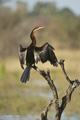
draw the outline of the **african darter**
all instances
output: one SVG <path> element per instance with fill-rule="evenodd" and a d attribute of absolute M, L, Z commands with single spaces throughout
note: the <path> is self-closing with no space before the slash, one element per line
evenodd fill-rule
<path fill-rule="evenodd" d="M 30 37 L 32 41 L 32 42 L 28 47 L 24 48 L 23 48 L 21 44 L 20 47 L 19 58 L 22 69 L 24 69 L 24 66 L 23 66 L 25 63 L 26 60 L 26 67 L 21 77 L 21 81 L 25 83 L 29 80 L 30 74 L 30 70 L 32 65 L 36 65 L 34 64 L 39 62 L 37 61 L 41 61 L 43 63 L 47 62 L 48 60 L 52 65 L 57 67 L 58 65 L 58 61 L 53 50 L 55 49 L 50 45 L 51 44 L 46 43 L 42 46 L 41 47 L 37 47 L 36 44 L 36 39 L 34 35 L 34 33 L 38 30 L 44 28 L 42 27 L 37 27 L 33 29 L 30 35 Z"/>

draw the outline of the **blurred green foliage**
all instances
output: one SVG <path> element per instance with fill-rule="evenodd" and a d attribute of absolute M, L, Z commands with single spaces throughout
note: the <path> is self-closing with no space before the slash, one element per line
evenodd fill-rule
<path fill-rule="evenodd" d="M 4 79 L 6 75 L 5 65 L 3 64 L 1 64 L 0 67 L 0 79 Z"/>
<path fill-rule="evenodd" d="M 26 47 L 30 42 L 30 40 L 29 35 L 32 29 L 37 26 L 45 26 L 45 28 L 42 32 L 38 32 L 38 37 L 37 42 L 38 46 L 42 45 L 44 42 L 48 42 L 52 44 L 55 47 L 61 49 L 79 49 L 80 47 L 80 16 L 76 16 L 72 11 L 67 8 L 60 10 L 57 8 L 55 3 L 45 3 L 37 2 L 32 11 L 28 11 L 27 6 L 27 5 L 22 2 L 17 2 L 17 9 L 13 11 L 9 8 L 5 7 L 4 8 L 1 4 L 0 9 L 0 56 L 3 57 L 10 56 L 14 56 L 18 55 L 18 52 L 16 52 L 19 48 L 19 44 L 23 43 L 24 47 L 26 43 Z"/>

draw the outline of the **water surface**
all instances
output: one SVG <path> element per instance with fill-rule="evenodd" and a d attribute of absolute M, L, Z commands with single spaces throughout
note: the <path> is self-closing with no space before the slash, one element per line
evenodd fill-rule
<path fill-rule="evenodd" d="M 15 116 L 11 115 L 0 115 L 0 120 L 40 120 L 40 117 L 36 115 L 29 115 L 24 117 L 18 116 L 20 115 Z M 63 113 L 61 120 L 80 120 L 80 116 L 72 117 L 66 117 Z M 50 119 L 50 120 L 54 120 L 54 116 L 53 115 Z"/>

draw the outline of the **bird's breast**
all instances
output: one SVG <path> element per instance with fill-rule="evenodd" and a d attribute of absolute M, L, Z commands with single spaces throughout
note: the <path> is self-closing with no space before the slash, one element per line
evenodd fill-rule
<path fill-rule="evenodd" d="M 34 56 L 34 49 L 32 48 L 33 49 L 29 48 L 27 51 L 26 58 L 26 64 L 31 66 L 31 65 L 35 63 Z"/>

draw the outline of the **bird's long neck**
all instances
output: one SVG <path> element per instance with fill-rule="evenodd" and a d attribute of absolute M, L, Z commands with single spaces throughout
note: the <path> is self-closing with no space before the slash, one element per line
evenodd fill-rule
<path fill-rule="evenodd" d="M 36 39 L 34 35 L 34 33 L 38 30 L 44 28 L 42 27 L 37 27 L 33 29 L 30 35 L 30 37 L 32 41 L 31 45 L 34 46 L 36 45 Z"/>
<path fill-rule="evenodd" d="M 34 46 L 36 45 L 36 39 L 34 35 L 34 34 L 33 30 L 30 36 L 32 41 L 31 45 Z"/>

